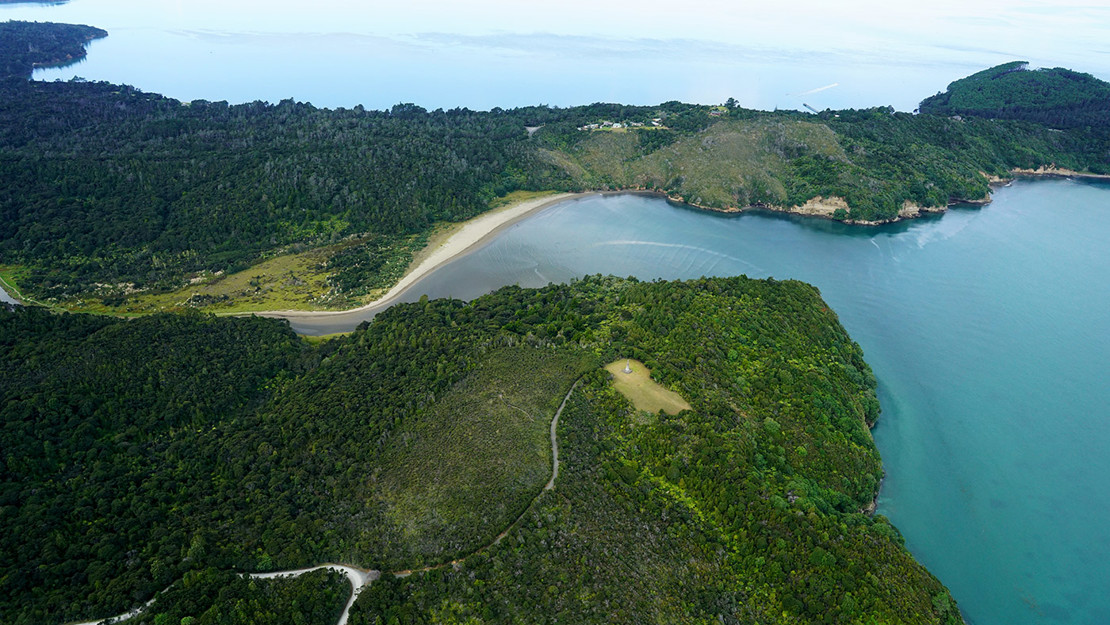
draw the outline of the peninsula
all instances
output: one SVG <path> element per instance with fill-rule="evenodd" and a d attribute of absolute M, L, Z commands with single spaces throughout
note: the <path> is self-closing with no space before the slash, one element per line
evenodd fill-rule
<path fill-rule="evenodd" d="M 861 354 L 813 287 L 798 282 L 725 278 L 650 283 L 597 277 L 534 290 L 509 287 L 467 303 L 447 299 L 396 305 L 350 335 L 313 346 L 297 338 L 282 321 L 164 313 L 131 320 L 81 314 L 57 315 L 36 306 L 0 310 L 0 389 L 4 516 L 0 542 L 0 610 L 13 625 L 89 622 L 129 612 L 132 623 L 296 623 L 365 625 L 384 622 L 529 622 L 552 613 L 569 622 L 641 623 L 647 613 L 659 622 L 747 622 L 960 624 L 956 604 L 943 585 L 911 557 L 887 519 L 862 513 L 874 500 L 883 472 L 868 428 L 878 417 L 875 380 Z M 604 365 L 615 361 L 651 370 L 634 391 L 615 387 Z M 646 392 L 667 402 L 659 413 L 641 409 Z"/>

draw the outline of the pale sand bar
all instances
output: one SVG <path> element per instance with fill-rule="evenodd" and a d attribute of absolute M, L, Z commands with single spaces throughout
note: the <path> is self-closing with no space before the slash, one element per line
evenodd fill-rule
<path fill-rule="evenodd" d="M 327 334 L 352 330 L 360 323 L 392 305 L 418 281 L 436 269 L 485 243 L 507 227 L 533 213 L 558 203 L 587 196 L 594 193 L 564 193 L 528 200 L 490 211 L 465 222 L 443 239 L 433 240 L 425 250 L 418 254 L 411 269 L 382 297 L 361 307 L 342 311 L 314 311 L 292 310 L 256 312 L 258 316 L 288 319 L 293 325 L 295 330 L 303 334 Z"/>

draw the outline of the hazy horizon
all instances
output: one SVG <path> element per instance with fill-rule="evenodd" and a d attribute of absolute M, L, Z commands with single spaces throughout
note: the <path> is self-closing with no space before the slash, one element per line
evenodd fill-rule
<path fill-rule="evenodd" d="M 427 108 L 486 108 L 544 104 L 568 106 L 602 101 L 652 105 L 672 99 L 713 105 L 732 97 L 749 108 L 856 108 L 887 105 L 906 111 L 959 77 L 1005 61 L 1027 60 L 1035 67 L 1064 66 L 1110 79 L 1110 8 L 1086 1 L 1062 7 L 1033 2 L 988 2 L 895 6 L 874 2 L 823 3 L 804 0 L 784 8 L 727 6 L 692 0 L 678 10 L 666 3 L 562 2 L 557 10 L 496 0 L 466 4 L 419 0 L 399 6 L 369 7 L 351 0 L 331 0 L 310 7 L 284 0 L 219 3 L 212 1 L 142 3 L 137 0 L 74 0 L 62 5 L 0 4 L 0 18 L 82 23 L 107 29 L 110 37 L 90 44 L 88 60 L 69 67 L 38 70 L 36 80 L 68 79 L 75 76 L 127 84 L 183 100 L 276 101 L 289 98 L 325 106 L 385 108 L 399 102 L 413 102 Z"/>

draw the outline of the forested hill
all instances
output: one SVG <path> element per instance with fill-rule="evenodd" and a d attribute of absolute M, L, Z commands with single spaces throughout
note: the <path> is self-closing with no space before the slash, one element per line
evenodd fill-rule
<path fill-rule="evenodd" d="M 988 196 L 988 176 L 1052 165 L 1080 171 L 1110 173 L 1110 131 L 1052 128 L 1028 122 L 896 113 L 887 107 L 809 114 L 666 102 L 656 106 L 597 104 L 569 108 L 535 107 L 481 111 L 458 109 L 430 111 L 404 103 L 387 110 L 323 109 L 290 100 L 276 103 L 181 102 L 126 86 L 105 83 L 16 81 L 0 84 L 0 273 L 34 300 L 73 309 L 142 312 L 199 307 L 230 311 L 247 299 L 255 309 L 351 307 L 396 281 L 424 237 L 438 224 L 473 217 L 510 192 L 648 189 L 709 209 L 736 210 L 754 206 L 793 210 L 816 198 L 843 198 L 841 209 L 822 213 L 834 219 L 875 223 Z M 40 34 L 39 48 L 75 32 L 65 25 L 8 26 Z M 295 294 L 283 299 L 266 294 L 276 282 Z M 196 284 L 210 285 L 213 293 L 195 293 Z M 258 268 L 273 257 L 283 261 Z"/>
<path fill-rule="evenodd" d="M 956 115 L 1023 120 L 1041 123 L 1055 128 L 1110 127 L 1110 84 L 1091 75 L 1062 68 L 1029 70 L 1025 61 L 1014 61 L 985 70 L 951 83 L 946 92 L 922 100 L 919 112 L 937 115 Z"/>
<path fill-rule="evenodd" d="M 65 64 L 82 59 L 86 56 L 85 44 L 92 39 L 106 37 L 108 33 L 101 29 L 88 26 L 30 22 L 9 21 L 0 23 L 0 81 L 29 79 L 35 66 Z"/>
<path fill-rule="evenodd" d="M 342 562 L 384 572 L 355 603 L 351 623 L 821 623 L 958 624 L 960 615 L 946 589 L 910 556 L 888 520 L 861 513 L 874 499 L 883 473 L 868 427 L 879 416 L 874 378 L 855 345 L 813 287 L 798 282 L 731 278 L 649 283 L 596 277 L 536 290 L 509 287 L 470 302 L 441 300 L 395 306 L 349 336 L 311 347 L 277 320 L 160 314 L 129 321 L 24 308 L 0 311 L 0 613 L 5 623 L 47 625 L 117 614 L 155 598 L 136 623 L 284 623 L 333 625 L 339 589 L 326 579 L 270 589 L 232 574 Z M 692 408 L 673 415 L 641 411 L 612 385 L 603 364 L 630 358 L 645 362 L 657 382 L 682 396 Z M 554 490 L 542 489 L 552 473 L 550 419 L 567 396 L 557 432 L 561 464 Z M 404 577 L 390 574 L 448 563 L 457 563 Z"/>

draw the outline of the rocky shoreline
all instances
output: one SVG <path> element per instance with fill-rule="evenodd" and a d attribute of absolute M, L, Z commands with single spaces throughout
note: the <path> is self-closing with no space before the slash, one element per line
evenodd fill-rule
<path fill-rule="evenodd" d="M 742 207 L 733 206 L 721 208 L 701 205 L 656 189 L 636 188 L 601 191 L 601 193 L 635 193 L 660 196 L 672 202 L 708 211 L 729 214 L 738 214 L 757 209 L 796 215 L 828 219 L 852 225 L 875 226 L 918 218 L 926 215 L 944 213 L 953 205 L 984 206 L 991 203 L 993 188 L 1005 185 L 1018 178 L 1073 178 L 1077 179 L 1110 181 L 1110 175 L 1088 173 L 1052 166 L 1042 167 L 1035 169 L 1013 168 L 1010 177 L 1001 177 L 981 172 L 992 188 L 986 196 L 977 199 L 951 198 L 946 206 L 926 207 L 906 199 L 896 217 L 882 220 L 869 220 L 837 219 L 834 215 L 837 210 L 849 210 L 849 205 L 844 198 L 837 196 L 817 196 L 800 205 L 790 206 L 758 204 Z"/>
<path fill-rule="evenodd" d="M 734 206 L 721 208 L 703 205 L 688 201 L 679 196 L 670 195 L 662 191 L 639 188 L 599 191 L 603 194 L 631 193 L 663 197 L 671 202 L 712 212 L 727 214 L 739 214 L 753 210 L 765 210 L 774 212 L 827 219 L 853 225 L 875 226 L 919 217 L 928 214 L 944 213 L 951 205 L 964 204 L 983 206 L 991 202 L 990 194 L 983 198 L 973 200 L 953 199 L 944 207 L 929 207 L 920 205 L 907 200 L 895 218 L 884 220 L 842 220 L 834 217 L 834 213 L 841 209 L 847 211 L 850 207 L 844 198 L 837 196 L 817 196 L 800 205 L 790 206 L 757 204 L 741 207 Z"/>

